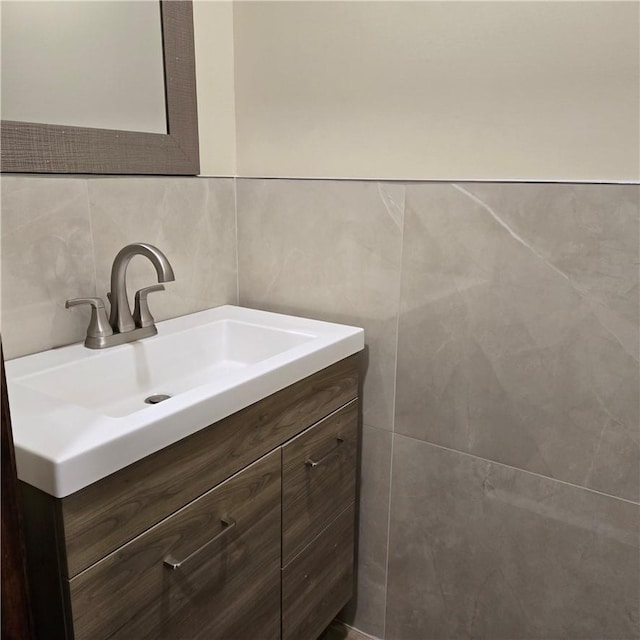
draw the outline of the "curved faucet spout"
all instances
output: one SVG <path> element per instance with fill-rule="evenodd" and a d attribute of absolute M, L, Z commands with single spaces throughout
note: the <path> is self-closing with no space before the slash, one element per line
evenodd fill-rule
<path fill-rule="evenodd" d="M 147 257 L 155 267 L 159 283 L 173 281 L 175 278 L 173 270 L 166 256 L 155 246 L 145 243 L 134 243 L 126 246 L 118 252 L 114 260 L 111 273 L 111 307 L 109 320 L 114 331 L 121 333 L 132 330 L 136 328 L 132 315 L 127 296 L 126 283 L 126 270 L 131 259 L 136 255 L 141 255 Z"/>

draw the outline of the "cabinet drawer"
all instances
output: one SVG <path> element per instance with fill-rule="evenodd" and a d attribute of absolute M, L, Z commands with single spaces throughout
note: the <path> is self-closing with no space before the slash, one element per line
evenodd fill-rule
<path fill-rule="evenodd" d="M 354 400 L 335 413 L 305 431 L 283 447 L 283 566 L 287 564 L 295 555 L 342 512 L 355 498 L 356 470 L 358 431 L 357 419 L 358 413 L 358 401 Z"/>
<path fill-rule="evenodd" d="M 276 451 L 261 459 L 69 581 L 75 639 L 170 640 L 233 640 L 278 639 L 280 634 L 280 486 L 280 453 Z M 171 568 L 168 563 L 183 563 L 177 568 Z"/>
<path fill-rule="evenodd" d="M 283 570 L 282 595 L 282 640 L 315 640 L 352 596 L 353 591 L 355 508 L 353 503 L 290 563 Z"/>
<path fill-rule="evenodd" d="M 353 355 L 266 398 L 78 492 L 58 501 L 66 545 L 67 576 L 72 577 L 224 480 L 356 397 L 358 388 L 358 355 Z"/>

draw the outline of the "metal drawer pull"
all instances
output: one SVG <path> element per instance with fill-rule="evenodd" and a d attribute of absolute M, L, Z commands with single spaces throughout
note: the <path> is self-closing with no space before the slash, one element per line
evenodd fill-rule
<path fill-rule="evenodd" d="M 339 436 L 335 439 L 337 440 L 337 445 L 328 453 L 324 456 L 318 460 L 314 460 L 309 458 L 305 461 L 305 465 L 311 468 L 315 468 L 325 462 L 325 461 L 338 454 L 338 450 L 340 446 L 344 441 L 344 438 Z"/>
<path fill-rule="evenodd" d="M 184 559 L 180 561 L 175 560 L 172 556 L 165 557 L 163 564 L 168 568 L 174 570 L 181 568 L 183 564 L 189 561 L 202 551 L 236 526 L 236 521 L 230 518 L 222 518 L 221 523 L 223 527 L 221 531 L 203 545 L 194 551 Z"/>

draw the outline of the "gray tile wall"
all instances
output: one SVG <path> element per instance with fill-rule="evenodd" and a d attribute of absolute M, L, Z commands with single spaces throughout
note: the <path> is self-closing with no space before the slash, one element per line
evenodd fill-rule
<path fill-rule="evenodd" d="M 365 330 L 367 347 L 364 379 L 362 493 L 360 512 L 358 572 L 359 598 L 349 611 L 346 621 L 369 633 L 380 636 L 384 633 L 386 582 L 388 501 L 389 494 L 401 264 L 403 218 L 405 189 L 403 185 L 349 181 L 260 180 L 242 179 L 237 181 L 239 283 L 240 303 L 246 306 L 362 326 Z"/>
<path fill-rule="evenodd" d="M 1 177 L 2 285 L 1 321 L 4 353 L 7 359 L 83 340 L 88 322 L 89 310 L 84 308 L 64 309 L 65 300 L 77 297 L 104 297 L 109 288 L 110 266 L 117 252 L 127 243 L 139 241 L 157 245 L 168 256 L 176 275 L 176 281 L 165 285 L 167 290 L 152 295 L 150 305 L 155 318 L 161 320 L 223 304 L 237 302 L 237 266 L 234 181 L 230 179 L 147 177 L 116 177 L 112 178 L 8 176 Z M 132 295 L 136 289 L 158 281 L 149 261 L 136 257 L 131 262 L 127 273 L 128 288 Z"/>
<path fill-rule="evenodd" d="M 149 241 L 167 252 L 178 278 L 150 302 L 158 320 L 230 302 L 240 304 L 364 326 L 366 339 L 357 599 L 342 613 L 346 622 L 386 640 L 502 639 L 507 640 L 629 640 L 638 636 L 639 569 L 638 281 L 640 188 L 636 186 L 402 183 L 244 179 L 234 180 L 182 178 L 106 178 L 2 176 L 2 330 L 5 353 L 9 358 L 83 339 L 88 312 L 63 309 L 66 298 L 106 293 L 112 257 L 128 241 Z M 145 262 L 137 259 L 131 263 L 131 290 L 156 280 Z"/>
<path fill-rule="evenodd" d="M 375 636 L 392 640 L 502 639 L 507 640 L 623 640 L 640 637 L 638 614 L 640 575 L 638 502 L 640 485 L 638 401 L 638 339 L 639 187 L 614 185 L 395 183 L 240 179 L 237 186 L 240 304 L 363 325 L 367 340 L 358 568 L 359 597 L 342 615 L 347 622 Z"/>

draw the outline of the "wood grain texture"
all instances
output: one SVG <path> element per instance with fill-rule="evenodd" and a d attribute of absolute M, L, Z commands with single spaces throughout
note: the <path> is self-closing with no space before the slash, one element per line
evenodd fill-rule
<path fill-rule="evenodd" d="M 358 389 L 358 356 L 354 355 L 288 387 L 203 430 L 61 500 L 67 548 L 67 576 L 73 576 L 249 464 L 356 397 Z"/>
<path fill-rule="evenodd" d="M 314 538 L 350 504 L 355 501 L 357 448 L 358 442 L 358 404 L 357 399 L 305 431 L 283 447 L 283 566 L 287 564 L 296 554 Z M 318 467 L 310 467 L 305 462 L 310 459 L 317 460 L 326 457 Z M 344 441 L 338 445 L 337 436 Z"/>
<path fill-rule="evenodd" d="M 354 556 L 355 505 L 352 504 L 290 563 L 283 569 L 282 596 L 282 640 L 316 640 L 322 632 L 353 594 Z"/>
<path fill-rule="evenodd" d="M 193 173 L 199 173 L 199 150 L 194 38 L 193 23 L 193 9 L 191 1 L 164 0 L 161 4 L 161 15 L 162 19 L 164 63 L 166 90 L 167 126 L 169 135 L 192 165 Z"/>
<path fill-rule="evenodd" d="M 278 640 L 280 633 L 280 509 L 281 475 L 279 450 L 258 461 L 70 581 L 75 640 L 102 640 L 107 638 L 127 640 L 231 640 Z M 222 517 L 234 518 L 236 524 L 181 568 L 173 571 L 162 564 L 168 554 L 180 559 L 200 548 L 220 531 Z"/>
<path fill-rule="evenodd" d="M 0 134 L 2 139 L 0 164 L 2 172 L 114 174 L 196 175 L 199 171 L 199 159 L 195 79 L 195 59 L 193 41 L 193 17 L 191 1 L 166 0 L 161 2 L 168 134 L 160 134 L 11 121 L 2 121 Z"/>
<path fill-rule="evenodd" d="M 1 599 L 2 605 L 1 628 L 1 637 L 5 640 L 28 640 L 31 636 L 31 621 L 29 597 L 27 583 L 26 558 L 22 516 L 18 495 L 18 484 L 5 373 L 1 342 L 0 344 L 0 376 L 1 398 L 1 516 Z"/>

